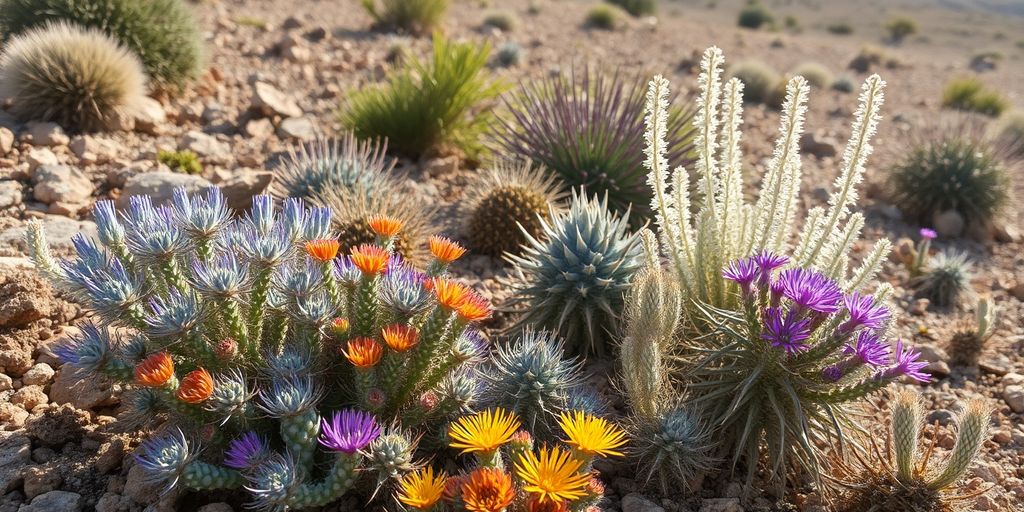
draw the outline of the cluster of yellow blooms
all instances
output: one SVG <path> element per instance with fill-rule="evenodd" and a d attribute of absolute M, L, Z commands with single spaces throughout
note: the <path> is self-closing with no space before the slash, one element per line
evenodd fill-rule
<path fill-rule="evenodd" d="M 592 467 L 595 457 L 623 456 L 619 450 L 626 442 L 625 433 L 618 427 L 601 418 L 579 411 L 561 413 L 559 419 L 564 445 L 534 447 L 532 436 L 520 428 L 520 421 L 515 415 L 499 408 L 460 418 L 449 428 L 450 446 L 476 458 L 474 470 L 464 474 L 449 476 L 428 466 L 406 475 L 401 482 L 397 497 L 399 501 L 412 509 L 424 511 L 465 510 L 473 512 L 504 512 L 517 500 L 523 500 L 513 508 L 530 512 L 565 512 L 571 507 L 578 510 L 581 504 L 596 504 L 603 496 L 604 488 Z M 511 471 L 506 469 L 502 447 L 512 464 Z"/>

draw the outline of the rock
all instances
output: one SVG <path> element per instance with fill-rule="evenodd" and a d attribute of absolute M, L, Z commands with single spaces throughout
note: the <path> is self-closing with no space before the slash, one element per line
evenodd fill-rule
<path fill-rule="evenodd" d="M 949 364 L 945 361 L 936 361 L 928 364 L 923 370 L 934 378 L 941 379 L 949 376 L 951 371 Z"/>
<path fill-rule="evenodd" d="M 0 182 L 0 209 L 2 209 L 18 205 L 22 203 L 22 186 L 17 180 L 4 180 Z"/>
<path fill-rule="evenodd" d="M 1013 287 L 1009 289 L 1009 293 L 1014 297 L 1019 300 L 1024 301 L 1024 280 L 1016 283 Z"/>
<path fill-rule="evenodd" d="M 105 376 L 88 374 L 77 370 L 69 366 L 64 366 L 57 374 L 50 390 L 50 398 L 54 404 L 70 404 L 79 409 L 91 409 L 96 407 L 113 405 L 119 402 L 117 395 L 121 389 Z"/>
<path fill-rule="evenodd" d="M 74 138 L 69 145 L 72 152 L 81 160 L 88 163 L 106 163 L 115 159 L 121 152 L 121 147 L 115 142 L 108 139 L 95 137 L 87 135 L 82 135 Z"/>
<path fill-rule="evenodd" d="M 87 236 L 96 237 L 96 224 L 91 221 L 81 221 L 58 215 L 45 215 L 40 220 L 46 233 L 47 242 L 51 249 L 62 252 L 72 248 L 71 237 L 80 232 Z M 0 246 L 7 245 L 14 245 L 23 251 L 27 251 L 24 242 L 24 238 L 26 230 L 25 225 L 21 225 L 0 232 Z"/>
<path fill-rule="evenodd" d="M 229 160 L 231 152 L 230 146 L 213 136 L 200 131 L 193 130 L 186 133 L 178 145 L 178 150 L 189 150 L 194 152 L 200 156 L 216 162 L 223 162 Z"/>
<path fill-rule="evenodd" d="M 700 512 L 745 512 L 738 498 L 717 498 L 715 499 L 702 499 Z"/>
<path fill-rule="evenodd" d="M 937 213 L 932 217 L 933 225 L 935 230 L 940 236 L 953 238 L 958 237 L 963 233 L 966 225 L 964 218 L 960 213 L 954 210 L 948 210 L 943 212 Z"/>
<path fill-rule="evenodd" d="M 39 405 L 48 403 L 49 398 L 44 392 L 42 386 L 34 385 L 26 385 L 17 390 L 10 398 L 11 403 L 22 407 L 29 412 L 34 408 Z"/>
<path fill-rule="evenodd" d="M 997 66 L 997 57 L 990 53 L 984 53 L 975 56 L 970 60 L 969 65 L 970 69 L 978 73 L 995 70 Z"/>
<path fill-rule="evenodd" d="M 307 117 L 290 117 L 281 121 L 277 131 L 278 135 L 283 138 L 287 138 L 296 139 L 300 141 L 308 141 L 314 139 L 318 133 L 312 120 Z"/>
<path fill-rule="evenodd" d="M 13 148 L 15 137 L 14 132 L 5 127 L 0 127 L 0 155 L 7 155 Z"/>
<path fill-rule="evenodd" d="M 55 310 L 55 305 L 52 300 L 52 288 L 38 277 L 34 275 L 32 278 L 22 279 L 14 278 L 0 279 L 0 327 L 13 328 L 25 326 L 39 319 L 52 314 Z M 27 355 L 31 356 L 31 346 Z M 30 369 L 26 367 L 24 371 Z"/>
<path fill-rule="evenodd" d="M 154 502 L 163 489 L 163 485 L 158 481 L 155 482 L 148 478 L 146 472 L 142 466 L 136 464 L 129 469 L 122 495 L 139 504 L 148 504 Z"/>
<path fill-rule="evenodd" d="M 911 315 L 916 316 L 923 316 L 927 311 L 930 304 L 930 300 L 926 298 L 915 299 L 908 311 Z"/>
<path fill-rule="evenodd" d="M 1012 363 L 1006 355 L 1000 354 L 994 354 L 988 353 L 979 362 L 979 369 L 982 371 L 999 376 L 1007 375 L 1012 369 Z"/>
<path fill-rule="evenodd" d="M 52 406 L 42 414 L 31 417 L 26 426 L 27 435 L 42 446 L 57 449 L 69 442 L 80 440 L 90 422 L 90 415 L 86 410 L 76 409 L 73 405 L 65 404 L 57 406 Z"/>
<path fill-rule="evenodd" d="M 158 135 L 161 130 L 161 126 L 166 120 L 166 113 L 162 105 L 154 99 L 146 97 L 141 100 L 133 113 L 134 129 L 141 132 L 153 135 Z"/>
<path fill-rule="evenodd" d="M 3 373 L 0 373 L 0 392 L 11 390 L 13 389 L 13 379 L 9 376 Z"/>
<path fill-rule="evenodd" d="M 116 468 L 121 465 L 125 450 L 125 443 L 123 439 L 114 437 L 112 440 L 101 445 L 97 452 L 98 456 L 95 464 L 97 471 L 103 474 L 109 473 Z"/>
<path fill-rule="evenodd" d="M 26 126 L 26 133 L 31 139 L 31 143 L 36 146 L 60 146 L 68 144 L 69 138 L 58 124 L 50 122 L 29 122 Z"/>
<path fill-rule="evenodd" d="M 430 176 L 436 176 L 449 174 L 457 170 L 459 165 L 459 158 L 454 155 L 448 157 L 431 159 L 423 165 L 423 172 Z"/>
<path fill-rule="evenodd" d="M 18 429 L 24 426 L 29 416 L 29 412 L 9 402 L 0 402 L 0 424 L 7 428 L 11 428 Z"/>
<path fill-rule="evenodd" d="M 664 508 L 658 505 L 641 495 L 634 493 L 624 496 L 621 503 L 622 512 L 665 512 Z"/>
<path fill-rule="evenodd" d="M 23 487 L 26 497 L 30 500 L 42 494 L 52 491 L 57 490 L 63 482 L 63 479 L 58 471 L 38 466 L 30 466 L 25 473 Z"/>
<path fill-rule="evenodd" d="M 268 117 L 278 116 L 288 118 L 301 117 L 303 112 L 294 99 L 293 99 L 269 83 L 258 81 L 253 84 L 253 90 L 251 104 L 251 110 Z"/>
<path fill-rule="evenodd" d="M 260 118 L 258 119 L 250 119 L 246 124 L 244 128 L 244 132 L 247 136 L 258 139 L 264 139 L 270 137 L 274 132 L 274 127 L 271 121 L 266 118 Z"/>
<path fill-rule="evenodd" d="M 79 169 L 63 165 L 44 165 L 37 168 L 31 175 L 34 186 L 33 195 L 35 199 L 47 204 L 58 202 L 76 204 L 85 203 L 92 195 L 94 191 L 94 186 L 87 176 Z"/>
<path fill-rule="evenodd" d="M 48 165 L 58 165 L 59 162 L 55 154 L 49 148 L 34 148 L 28 152 L 26 159 L 29 165 L 29 172 L 32 173 L 33 171 L 41 166 Z"/>
<path fill-rule="evenodd" d="M 269 171 L 239 171 L 231 174 L 226 180 L 219 184 L 229 207 L 238 210 L 246 210 L 252 205 L 252 196 L 264 193 L 273 181 L 274 173 Z"/>
<path fill-rule="evenodd" d="M 118 494 L 111 492 L 106 492 L 97 502 L 95 506 L 95 512 L 127 512 L 130 505 L 127 500 Z"/>
<path fill-rule="evenodd" d="M 953 423 L 954 415 L 951 411 L 944 409 L 939 409 L 930 412 L 926 418 L 926 424 L 932 424 L 937 422 L 942 426 L 947 426 Z"/>
<path fill-rule="evenodd" d="M 82 496 L 76 493 L 64 491 L 58 491 L 54 490 L 35 497 L 28 505 L 22 505 L 17 512 L 80 512 L 82 509 Z"/>
<path fill-rule="evenodd" d="M 931 345 L 920 345 L 916 347 L 920 354 L 920 359 L 925 361 L 932 362 L 945 361 L 949 359 L 949 357 L 945 350 Z"/>
<path fill-rule="evenodd" d="M 32 385 L 45 386 L 50 383 L 56 372 L 47 363 L 38 363 L 22 375 L 22 382 L 27 385 Z"/>
<path fill-rule="evenodd" d="M 1003 399 L 1012 410 L 1017 413 L 1024 413 L 1024 386 L 1020 385 L 1009 385 L 1004 388 L 1002 395 Z"/>
<path fill-rule="evenodd" d="M 1024 375 L 1014 372 L 1004 374 L 1001 379 L 1001 383 L 1005 386 L 1014 385 L 1024 385 Z"/>
<path fill-rule="evenodd" d="M 830 157 L 834 157 L 837 153 L 838 142 L 830 138 L 817 136 L 811 133 L 805 133 L 801 136 L 800 145 L 802 151 L 813 155 L 818 158 Z"/>
<path fill-rule="evenodd" d="M 154 205 L 160 205 L 169 202 L 172 197 L 174 189 L 178 187 L 184 187 L 189 194 L 193 194 L 204 191 L 212 187 L 211 183 L 200 176 L 191 175 L 169 171 L 157 171 L 138 174 L 127 179 L 121 195 L 117 201 L 118 207 L 123 208 L 128 206 L 130 197 L 136 195 L 151 195 Z"/>
<path fill-rule="evenodd" d="M 24 466 L 29 463 L 31 454 L 31 440 L 22 434 L 18 433 L 0 431 L 0 493 L 6 493 L 17 487 L 22 481 Z"/>
<path fill-rule="evenodd" d="M 996 240 L 1002 243 L 1011 243 L 1024 240 L 1024 236 L 1018 226 L 1012 222 L 1000 220 L 995 223 L 993 227 Z"/>
<path fill-rule="evenodd" d="M 282 22 L 281 28 L 288 30 L 298 28 L 303 26 L 303 22 L 299 19 L 294 16 L 290 16 Z"/>

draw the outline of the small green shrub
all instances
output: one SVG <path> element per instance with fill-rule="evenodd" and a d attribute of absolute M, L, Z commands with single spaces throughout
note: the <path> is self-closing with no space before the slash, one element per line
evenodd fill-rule
<path fill-rule="evenodd" d="M 605 30 L 614 30 L 618 24 L 618 11 L 615 9 L 606 5 L 597 5 L 589 11 L 585 20 L 585 26 L 596 29 Z"/>
<path fill-rule="evenodd" d="M 770 11 L 763 5 L 758 2 L 753 2 L 740 11 L 737 22 L 740 27 L 754 29 L 758 29 L 766 25 L 770 25 L 774 22 L 774 18 Z"/>
<path fill-rule="evenodd" d="M 879 66 L 883 66 L 890 69 L 899 67 L 901 64 L 899 60 L 884 49 L 871 45 L 865 45 L 860 49 L 858 53 L 849 63 L 848 68 L 861 73 L 866 73 Z"/>
<path fill-rule="evenodd" d="M 164 150 L 159 150 L 157 157 L 157 161 L 166 165 L 174 171 L 192 175 L 198 175 L 202 173 L 203 168 L 196 153 L 189 150 L 178 151 Z"/>
<path fill-rule="evenodd" d="M 754 103 L 770 103 L 775 95 L 779 84 L 785 85 L 782 76 L 763 62 L 751 60 L 736 62 L 729 70 L 729 75 L 742 81 L 744 85 L 744 101 Z"/>
<path fill-rule="evenodd" d="M 827 25 L 826 29 L 829 33 L 837 35 L 848 35 L 852 34 L 854 30 L 852 26 L 845 22 L 838 22 Z"/>
<path fill-rule="evenodd" d="M 513 14 L 505 12 L 500 13 L 496 13 L 489 15 L 484 19 L 483 24 L 486 27 L 493 27 L 506 32 L 512 31 L 518 23 Z"/>
<path fill-rule="evenodd" d="M 502 44 L 498 49 L 495 56 L 496 63 L 502 67 L 510 67 L 518 65 L 522 59 L 522 50 L 520 45 L 514 41 L 510 41 Z"/>
<path fill-rule="evenodd" d="M 831 84 L 831 88 L 834 90 L 845 93 L 852 93 L 855 89 L 855 85 L 853 81 L 850 77 L 844 75 L 839 77 Z"/>
<path fill-rule="evenodd" d="M 916 21 L 910 18 L 901 16 L 892 18 L 885 24 L 885 28 L 893 42 L 898 43 L 907 37 L 918 32 L 918 27 Z"/>
<path fill-rule="evenodd" d="M 151 80 L 159 87 L 177 88 L 199 74 L 201 63 L 202 43 L 199 26 L 187 5 L 181 0 L 3 0 L 0 4 L 0 25 L 6 39 L 32 28 L 44 25 L 50 22 L 64 20 L 84 27 L 95 28 L 115 38 L 138 56 Z"/>
<path fill-rule="evenodd" d="M 608 3 L 619 7 L 635 17 L 647 16 L 654 15 L 657 8 L 657 4 L 656 0 L 604 0 Z"/>
<path fill-rule="evenodd" d="M 107 128 L 122 114 L 127 114 L 142 100 L 145 90 L 145 75 L 137 57 L 106 34 L 94 29 L 84 29 L 61 22 L 54 24 L 33 29 L 10 40 L 0 60 L 0 96 L 12 99 L 11 113 L 21 120 L 53 121 L 70 130 L 92 131 Z"/>
<path fill-rule="evenodd" d="M 413 158 L 418 158 L 431 151 L 450 146 L 459 148 L 472 157 L 481 151 L 480 136 L 492 119 L 490 101 L 497 98 L 504 88 L 500 82 L 491 79 L 485 69 L 490 52 L 490 45 L 477 46 L 471 43 L 451 43 L 442 36 L 435 35 L 432 55 L 429 60 L 412 59 L 409 63 L 389 73 L 385 83 L 353 92 L 348 109 L 342 113 L 342 121 L 361 139 L 387 139 L 390 147 L 400 153 Z"/>
<path fill-rule="evenodd" d="M 834 81 L 834 76 L 828 68 L 821 64 L 814 62 L 804 62 L 797 67 L 789 74 L 804 77 L 809 84 L 816 88 L 825 89 L 830 87 Z"/>
<path fill-rule="evenodd" d="M 962 77 L 951 80 L 944 89 L 942 97 L 942 104 L 946 107 L 975 112 L 991 116 L 998 116 L 1009 107 L 1009 102 L 1000 92 L 987 88 L 981 80 L 975 77 Z"/>
<path fill-rule="evenodd" d="M 387 30 L 404 32 L 416 35 L 428 34 L 441 23 L 449 6 L 449 0 L 381 0 L 379 8 L 376 0 L 362 0 L 363 8 L 374 18 L 377 27 Z"/>
<path fill-rule="evenodd" d="M 928 223 L 935 214 L 951 210 L 957 211 L 967 223 L 986 223 L 1000 213 L 1009 203 L 1010 180 L 1005 166 L 996 155 L 993 147 L 981 138 L 969 134 L 949 133 L 917 144 L 909 150 L 904 158 L 891 171 L 888 181 L 891 199 L 909 216 L 923 223 Z"/>

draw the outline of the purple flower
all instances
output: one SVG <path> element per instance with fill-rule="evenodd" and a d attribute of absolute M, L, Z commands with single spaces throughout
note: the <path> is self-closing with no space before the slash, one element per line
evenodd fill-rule
<path fill-rule="evenodd" d="M 802 342 L 810 338 L 810 319 L 804 318 L 797 318 L 797 313 L 794 309 L 785 313 L 779 308 L 766 308 L 764 315 L 765 328 L 761 337 L 775 347 L 782 348 L 789 354 L 796 353 L 810 347 Z"/>
<path fill-rule="evenodd" d="M 931 240 L 937 238 L 937 233 L 933 229 L 925 228 L 921 228 L 919 231 L 920 236 L 925 239 Z"/>
<path fill-rule="evenodd" d="M 855 344 L 846 346 L 844 350 L 845 354 L 854 356 L 860 363 L 878 367 L 885 366 L 889 360 L 890 348 L 886 343 L 882 342 L 877 334 L 869 331 L 861 331 L 858 336 Z"/>
<path fill-rule="evenodd" d="M 231 441 L 225 453 L 224 464 L 229 467 L 240 470 L 247 470 L 252 469 L 258 466 L 269 457 L 270 453 L 266 440 L 254 432 L 250 431 Z"/>
<path fill-rule="evenodd" d="M 903 340 L 897 340 L 895 348 L 895 357 L 894 366 L 882 372 L 881 378 L 895 378 L 901 376 L 906 376 L 911 378 L 920 382 L 929 382 L 931 379 L 929 374 L 922 371 L 929 363 L 926 361 L 917 361 L 920 357 L 920 353 L 913 350 L 910 346 L 904 347 Z"/>
<path fill-rule="evenodd" d="M 837 382 L 842 378 L 844 374 L 843 365 L 839 364 L 834 364 L 836 365 L 831 365 L 822 370 L 822 376 L 826 381 L 831 382 Z"/>
<path fill-rule="evenodd" d="M 782 255 L 778 255 L 770 251 L 765 250 L 753 256 L 752 259 L 756 263 L 760 270 L 759 285 L 764 286 L 770 282 L 773 272 L 789 262 L 789 257 Z"/>
<path fill-rule="evenodd" d="M 351 409 L 347 409 L 334 413 L 330 422 L 325 419 L 321 419 L 321 428 L 322 432 L 319 441 L 322 445 L 330 449 L 346 453 L 350 455 L 362 449 L 380 435 L 380 428 L 376 423 L 375 417 L 368 413 Z"/>
<path fill-rule="evenodd" d="M 838 285 L 817 271 L 803 268 L 787 269 L 781 273 L 778 279 L 782 294 L 794 302 L 800 309 L 829 314 L 839 311 L 839 304 L 843 297 L 842 292 Z"/>
<path fill-rule="evenodd" d="M 851 317 L 839 327 L 840 332 L 848 333 L 861 326 L 871 329 L 879 329 L 888 320 L 890 313 L 888 309 L 882 305 L 875 303 L 874 297 L 867 295 L 860 295 L 857 291 L 848 295 L 843 298 L 844 303 Z"/>
<path fill-rule="evenodd" d="M 744 258 L 731 263 L 722 270 L 722 276 L 726 279 L 733 281 L 739 284 L 744 295 L 749 295 L 751 292 L 751 285 L 758 276 L 759 272 L 759 267 L 753 258 Z"/>

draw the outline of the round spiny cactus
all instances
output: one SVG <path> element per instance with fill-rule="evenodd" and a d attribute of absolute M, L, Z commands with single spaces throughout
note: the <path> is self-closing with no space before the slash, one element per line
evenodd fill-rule
<path fill-rule="evenodd" d="M 661 415 L 643 418 L 634 417 L 628 427 L 633 450 L 645 485 L 656 485 L 663 494 L 680 487 L 691 488 L 698 476 L 712 468 L 715 462 L 712 455 L 715 445 L 711 438 L 710 431 L 703 426 L 697 416 L 681 408 L 674 408 Z"/>
<path fill-rule="evenodd" d="M 990 297 L 982 297 L 977 303 L 973 326 L 964 321 L 963 326 L 955 333 L 951 340 L 950 345 L 951 363 L 966 366 L 976 366 L 987 341 L 992 335 L 996 315 L 995 304 Z"/>
<path fill-rule="evenodd" d="M 369 227 L 369 219 L 382 215 L 394 218 L 401 222 L 402 228 L 400 235 L 394 243 L 396 252 L 409 262 L 418 265 L 428 260 L 430 255 L 423 241 L 438 230 L 433 223 L 433 210 L 421 203 L 407 200 L 405 196 L 398 194 L 392 189 L 382 189 L 373 193 L 357 190 L 347 190 L 340 188 L 326 188 L 314 197 L 334 211 L 333 222 L 342 250 L 348 250 L 363 244 L 373 243 L 378 237 Z"/>
<path fill-rule="evenodd" d="M 159 86 L 179 87 L 199 73 L 201 58 L 201 39 L 199 27 L 190 10 L 182 0 L 4 0 L 0 9 L 0 25 L 6 38 L 55 21 L 66 21 L 85 27 L 97 29 L 116 39 L 139 57 L 149 77 Z"/>
<path fill-rule="evenodd" d="M 475 252 L 492 256 L 500 256 L 507 252 L 514 253 L 527 241 L 527 236 L 538 237 L 541 233 L 543 220 L 549 220 L 549 206 L 558 211 L 563 195 L 558 189 L 554 178 L 542 168 L 532 168 L 528 162 L 518 163 L 504 162 L 498 164 L 488 172 L 481 174 L 475 183 L 466 188 L 468 196 L 464 201 L 465 207 L 462 215 L 466 223 L 464 230 L 470 246 Z"/>
<path fill-rule="evenodd" d="M 932 303 L 939 307 L 948 307 L 960 304 L 963 300 L 971 298 L 973 294 L 970 283 L 973 265 L 967 260 L 966 254 L 943 251 L 939 253 L 927 262 L 924 274 L 914 279 L 913 283 L 919 296 L 929 299 Z"/>
<path fill-rule="evenodd" d="M 136 107 L 144 95 L 146 78 L 139 60 L 129 51 L 101 32 L 62 23 L 55 23 L 26 32 L 9 41 L 0 63 L 0 95 L 12 99 L 11 112 L 21 120 L 54 121 L 66 128 L 75 130 L 92 131 L 108 128 L 119 116 L 127 114 Z"/>
<path fill-rule="evenodd" d="M 279 197 L 308 197 L 328 188 L 340 187 L 349 190 L 361 188 L 370 194 L 383 188 L 396 186 L 392 170 L 395 164 L 394 159 L 385 157 L 386 143 L 358 141 L 350 131 L 339 139 L 319 139 L 309 144 L 299 146 L 297 150 L 292 148 L 275 169 L 274 194 Z"/>
<path fill-rule="evenodd" d="M 566 339 L 567 352 L 606 354 L 611 333 L 615 333 L 624 297 L 633 276 L 642 265 L 642 253 L 637 233 L 629 233 L 628 212 L 621 217 L 609 211 L 607 197 L 601 200 L 587 199 L 581 192 L 573 194 L 570 209 L 565 213 L 550 212 L 550 220 L 542 221 L 542 236 L 529 238 L 522 255 L 506 255 L 507 260 L 514 264 L 516 277 L 511 283 L 516 292 L 510 303 L 522 313 L 516 326 L 534 325 L 553 330 Z"/>

